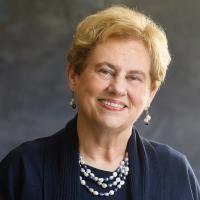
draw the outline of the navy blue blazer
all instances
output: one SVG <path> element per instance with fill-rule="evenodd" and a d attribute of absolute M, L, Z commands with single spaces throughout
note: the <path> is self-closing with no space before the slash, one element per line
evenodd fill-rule
<path fill-rule="evenodd" d="M 79 166 L 78 161 L 78 156 L 79 148 L 76 126 L 76 118 L 68 123 L 66 127 L 55 134 L 49 137 L 39 139 L 29 142 L 23 144 L 9 153 L 0 163 L 0 200 L 80 200 Z M 130 177 L 129 182 L 131 190 L 131 200 L 200 200 L 200 188 L 197 180 L 185 156 L 168 146 L 147 140 L 140 136 L 134 128 L 128 143 L 128 148 L 130 164 Z"/>

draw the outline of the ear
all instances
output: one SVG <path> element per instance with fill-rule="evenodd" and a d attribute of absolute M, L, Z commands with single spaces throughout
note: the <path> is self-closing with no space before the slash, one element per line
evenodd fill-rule
<path fill-rule="evenodd" d="M 159 89 L 159 87 L 155 87 L 151 88 L 151 89 L 148 101 L 147 102 L 146 108 L 147 106 L 147 108 L 150 107 L 151 103 L 153 100 Z"/>
<path fill-rule="evenodd" d="M 73 91 L 75 91 L 75 89 L 77 85 L 77 78 L 78 74 L 76 72 L 75 74 L 74 68 L 70 63 L 66 68 L 66 75 L 68 79 L 69 88 Z"/>

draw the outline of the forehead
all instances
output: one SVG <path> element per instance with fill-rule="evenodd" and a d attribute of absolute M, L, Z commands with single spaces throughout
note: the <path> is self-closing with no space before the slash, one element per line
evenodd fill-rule
<path fill-rule="evenodd" d="M 96 45 L 90 52 L 87 58 L 86 59 L 86 66 L 91 65 L 95 65 L 102 62 L 108 62 L 117 67 L 139 68 L 144 68 L 145 70 L 149 70 L 151 63 L 151 61 L 149 53 L 143 41 L 138 39 L 132 38 L 119 38 L 113 37 L 115 38 L 110 38 L 104 42 L 100 42 L 96 44 Z"/>

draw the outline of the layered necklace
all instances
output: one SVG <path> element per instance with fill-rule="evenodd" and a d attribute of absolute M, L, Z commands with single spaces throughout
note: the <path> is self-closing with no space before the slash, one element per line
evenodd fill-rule
<path fill-rule="evenodd" d="M 80 184 L 88 190 L 92 195 L 104 197 L 102 196 L 110 196 L 115 194 L 118 190 L 122 188 L 122 186 L 126 183 L 126 179 L 129 173 L 129 164 L 128 153 L 126 153 L 123 160 L 121 161 L 119 166 L 110 176 L 102 178 L 103 177 L 98 177 L 93 173 L 91 169 L 90 170 L 86 164 L 85 165 L 84 157 L 80 155 L 79 155 L 80 175 Z M 89 183 L 91 183 L 91 182 L 100 188 L 98 191 L 93 188 Z"/>

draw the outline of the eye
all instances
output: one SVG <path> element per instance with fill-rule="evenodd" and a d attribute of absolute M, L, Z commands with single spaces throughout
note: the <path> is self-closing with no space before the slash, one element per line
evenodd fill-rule
<path fill-rule="evenodd" d="M 137 75 L 130 75 L 126 77 L 128 79 L 126 80 L 134 81 L 138 81 L 142 82 L 143 80 L 141 76 Z"/>
<path fill-rule="evenodd" d="M 98 70 L 98 73 L 106 78 L 108 78 L 114 76 L 114 71 L 108 68 L 102 68 Z"/>

